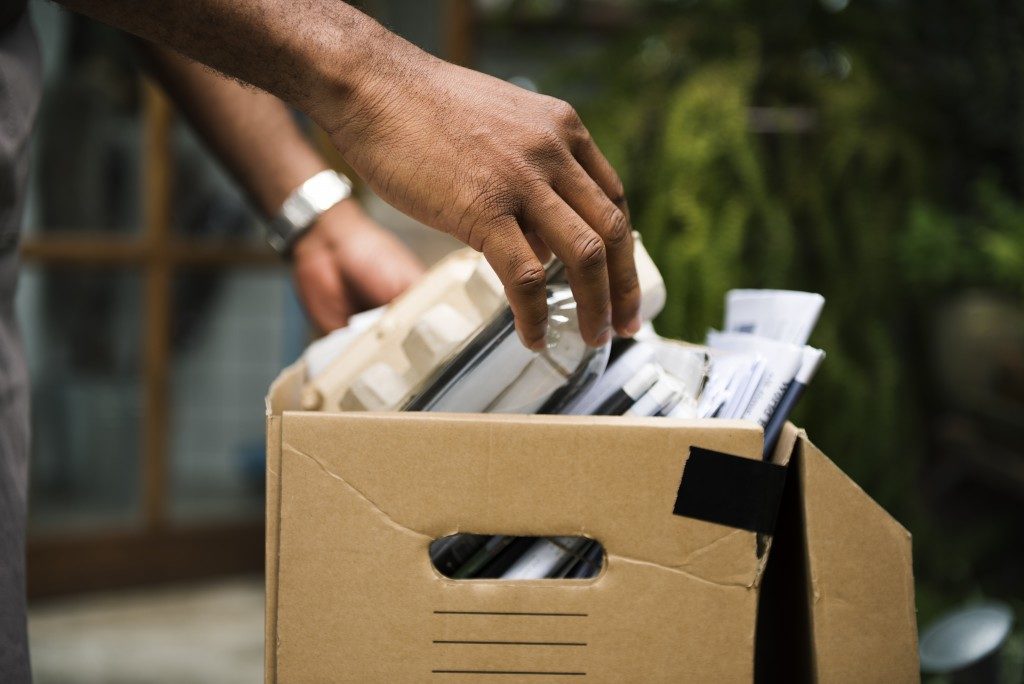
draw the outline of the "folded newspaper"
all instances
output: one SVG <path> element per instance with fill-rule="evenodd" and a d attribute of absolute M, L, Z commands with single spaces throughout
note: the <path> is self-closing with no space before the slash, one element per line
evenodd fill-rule
<path fill-rule="evenodd" d="M 616 339 L 602 348 L 588 347 L 579 335 L 574 298 L 557 262 L 548 268 L 549 333 L 545 350 L 538 352 L 523 348 L 515 334 L 513 318 L 498 278 L 479 254 L 470 250 L 457 251 L 434 267 L 420 282 L 390 305 L 352 317 L 349 325 L 312 344 L 305 354 L 308 376 L 302 393 L 306 410 L 433 411 L 628 416 L 670 419 L 744 419 L 758 422 L 765 430 L 764 458 L 769 459 L 784 423 L 824 357 L 824 352 L 806 345 L 825 301 L 819 294 L 774 290 L 732 290 L 726 296 L 724 329 L 709 331 L 704 347 L 658 337 L 650 322 L 665 305 L 665 286 L 660 274 L 637 237 L 635 251 L 645 325 L 635 339 Z M 430 555 L 437 569 L 448 577 L 527 579 L 593 577 L 600 571 L 603 552 L 598 542 L 580 537 L 522 538 L 459 533 L 433 542 Z"/>

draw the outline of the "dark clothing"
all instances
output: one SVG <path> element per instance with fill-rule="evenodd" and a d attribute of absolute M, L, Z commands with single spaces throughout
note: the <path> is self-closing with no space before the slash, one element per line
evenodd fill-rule
<path fill-rule="evenodd" d="M 4 29 L 20 19 L 27 5 L 28 0 L 6 0 L 5 4 L 0 7 L 0 30 Z"/>
<path fill-rule="evenodd" d="M 18 683 L 30 681 L 26 627 L 25 577 L 25 544 L 27 501 L 29 422 L 28 407 L 28 380 L 23 351 L 14 316 L 14 298 L 18 268 L 18 234 L 24 207 L 29 162 L 28 141 L 38 107 L 42 80 L 40 55 L 22 0 L 15 0 L 0 10 L 0 681 Z M 7 8 L 20 5 L 20 16 L 15 17 Z"/>

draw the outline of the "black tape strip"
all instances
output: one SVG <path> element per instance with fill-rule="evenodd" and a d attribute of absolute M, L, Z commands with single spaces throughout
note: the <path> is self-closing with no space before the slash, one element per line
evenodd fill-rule
<path fill-rule="evenodd" d="M 766 534 L 773 533 L 786 475 L 786 467 L 754 459 L 741 457 L 697 447 L 691 447 L 673 509 L 675 515 L 706 521 Z"/>

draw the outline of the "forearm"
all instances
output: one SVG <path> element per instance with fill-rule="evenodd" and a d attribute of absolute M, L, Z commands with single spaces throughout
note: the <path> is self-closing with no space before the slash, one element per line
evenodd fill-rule
<path fill-rule="evenodd" d="M 342 0 L 304 0 L 300 2 L 281 2 L 277 0 L 161 0 L 152 3 L 127 0 L 57 0 L 69 8 L 115 26 L 144 39 L 164 45 L 235 78 L 257 86 L 304 111 L 324 127 L 336 127 L 348 106 L 361 111 L 368 103 L 359 104 L 353 96 L 367 80 L 411 68 L 405 55 L 418 50 Z"/>
<path fill-rule="evenodd" d="M 287 196 L 311 176 L 327 167 L 319 153 L 309 144 L 286 105 L 276 97 L 224 77 L 203 66 L 168 49 L 141 42 L 150 70 L 160 81 L 200 135 L 267 217 L 276 214 Z M 315 326 L 324 331 L 345 325 L 351 313 L 391 301 L 421 274 L 421 264 L 405 247 L 368 217 L 353 198 L 329 208 L 295 244 L 292 255 L 297 290 Z"/>
<path fill-rule="evenodd" d="M 303 182 L 328 166 L 308 142 L 285 104 L 274 96 L 224 77 L 170 50 L 143 42 L 141 46 L 152 71 L 196 130 L 266 216 L 273 216 L 290 193 Z"/>
<path fill-rule="evenodd" d="M 305 112 L 327 132 L 348 163 L 377 194 L 403 211 L 483 252 L 504 284 L 523 342 L 533 348 L 543 348 L 548 314 L 543 260 L 549 250 L 563 261 L 578 304 L 581 332 L 588 343 L 605 344 L 613 329 L 626 336 L 640 329 L 639 294 L 630 226 L 621 182 L 570 105 L 431 57 L 339 0 L 58 0 L 72 8 L 177 51 L 218 70 L 268 91 Z"/>

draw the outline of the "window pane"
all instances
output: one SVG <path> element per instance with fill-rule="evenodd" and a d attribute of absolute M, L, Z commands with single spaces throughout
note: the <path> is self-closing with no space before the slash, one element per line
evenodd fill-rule
<path fill-rule="evenodd" d="M 176 118 L 172 130 L 171 142 L 173 147 L 174 173 L 172 188 L 171 216 L 172 228 L 179 236 L 198 241 L 213 242 L 246 242 L 255 247 L 265 247 L 263 228 L 257 214 L 242 191 L 207 150 L 188 124 L 180 118 Z"/>
<path fill-rule="evenodd" d="M 442 3 L 422 2 L 422 0 L 368 0 L 362 4 L 364 10 L 394 32 L 427 51 L 443 57 L 443 50 L 445 5 Z"/>
<path fill-rule="evenodd" d="M 264 449 L 265 420 L 263 399 L 269 384 L 283 366 L 297 358 L 309 337 L 302 313 L 293 295 L 287 272 L 281 269 L 251 269 L 228 272 L 195 270 L 176 278 L 172 330 L 171 507 L 174 520 L 258 518 L 263 515 Z"/>
<path fill-rule="evenodd" d="M 43 52 L 45 93 L 38 121 L 34 151 L 35 155 L 26 228 L 29 233 L 60 231 L 138 232 L 141 222 L 140 199 L 141 162 L 140 143 L 142 134 L 141 91 L 129 41 L 120 32 L 40 0 L 33 0 L 31 7 Z"/>
<path fill-rule="evenodd" d="M 140 375 L 140 334 L 141 330 L 140 279 L 134 272 L 87 269 L 29 269 L 23 273 L 18 295 L 18 306 L 32 378 L 32 440 L 30 526 L 34 532 L 42 529 L 122 526 L 138 519 L 140 486 L 142 394 Z"/>

